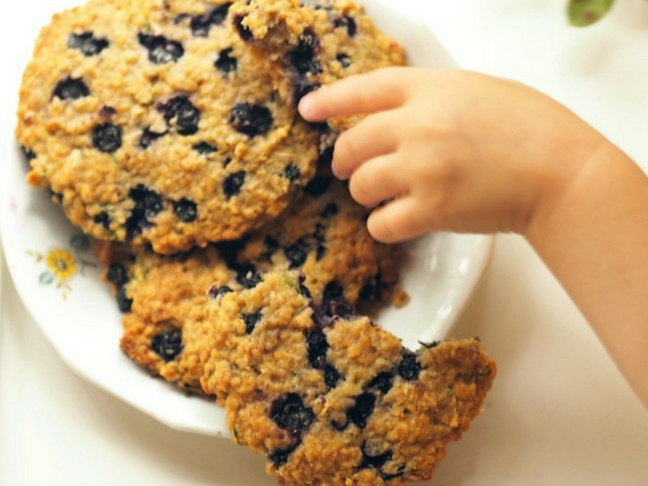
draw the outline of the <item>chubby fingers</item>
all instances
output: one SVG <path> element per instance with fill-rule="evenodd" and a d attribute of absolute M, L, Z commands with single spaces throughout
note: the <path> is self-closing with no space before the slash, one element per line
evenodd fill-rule
<path fill-rule="evenodd" d="M 303 118 L 309 121 L 323 121 L 333 117 L 372 113 L 396 107 L 404 101 L 406 94 L 403 82 L 403 70 L 408 69 L 403 67 L 390 67 L 342 79 L 308 94 L 301 99 L 298 106 L 298 110 Z"/>
<path fill-rule="evenodd" d="M 399 158 L 397 154 L 390 154 L 375 158 L 360 166 L 350 179 L 349 184 L 349 190 L 352 197 L 360 204 L 367 207 L 373 207 L 384 201 L 387 201 L 403 195 L 407 189 L 407 185 L 401 176 L 403 170 L 399 171 Z"/>
<path fill-rule="evenodd" d="M 394 110 L 371 115 L 364 119 L 355 126 L 342 134 L 336 142 L 333 155 L 332 168 L 334 175 L 342 180 L 349 179 L 361 165 L 376 157 L 392 153 L 397 149 L 399 137 L 397 128 L 398 124 L 398 110 Z"/>
<path fill-rule="evenodd" d="M 384 243 L 397 243 L 415 238 L 424 234 L 429 231 L 425 211 L 423 211 L 419 202 L 409 195 L 404 196 L 391 201 L 379 208 L 374 209 L 367 220 L 367 229 L 373 238 Z"/>

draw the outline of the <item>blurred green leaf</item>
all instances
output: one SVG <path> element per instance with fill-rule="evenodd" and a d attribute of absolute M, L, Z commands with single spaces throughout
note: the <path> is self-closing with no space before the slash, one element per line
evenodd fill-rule
<path fill-rule="evenodd" d="M 583 27 L 591 25 L 601 19 L 611 8 L 615 0 L 569 0 L 568 9 L 568 16 L 571 24 L 578 27 Z"/>

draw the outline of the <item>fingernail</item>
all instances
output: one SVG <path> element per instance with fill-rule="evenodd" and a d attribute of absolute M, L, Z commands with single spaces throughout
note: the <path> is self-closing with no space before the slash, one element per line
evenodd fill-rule
<path fill-rule="evenodd" d="M 307 119 L 311 116 L 313 109 L 313 105 L 312 96 L 310 93 L 301 98 L 298 104 L 298 110 L 300 114 L 303 118 Z"/>

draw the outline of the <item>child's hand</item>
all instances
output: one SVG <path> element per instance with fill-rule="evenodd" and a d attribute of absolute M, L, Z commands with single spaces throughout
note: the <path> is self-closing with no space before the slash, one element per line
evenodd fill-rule
<path fill-rule="evenodd" d="M 302 117 L 314 121 L 355 114 L 369 115 L 339 137 L 334 151 L 333 170 L 341 178 L 350 178 L 350 190 L 356 200 L 369 207 L 386 200 L 387 204 L 372 211 L 367 228 L 376 239 L 395 243 L 436 229 L 460 232 L 490 232 L 513 231 L 523 234 L 580 308 L 644 404 L 648 409 L 648 302 L 645 289 L 648 278 L 648 179 L 645 173 L 619 149 L 566 108 L 524 85 L 467 72 L 391 68 L 339 81 L 303 97 L 299 107 Z"/>
<path fill-rule="evenodd" d="M 361 204 L 372 207 L 386 200 L 386 205 L 374 209 L 368 221 L 369 231 L 377 240 L 395 242 L 412 238 L 432 230 L 479 233 L 512 231 L 524 233 L 529 223 L 539 212 L 548 210 L 603 140 L 601 136 L 567 109 L 549 98 L 521 84 L 463 71 L 442 71 L 407 68 L 389 68 L 342 80 L 312 93 L 302 99 L 298 109 L 306 120 L 319 121 L 338 116 L 369 114 L 361 122 L 340 136 L 334 150 L 333 169 L 338 178 L 350 179 L 350 193 Z"/>

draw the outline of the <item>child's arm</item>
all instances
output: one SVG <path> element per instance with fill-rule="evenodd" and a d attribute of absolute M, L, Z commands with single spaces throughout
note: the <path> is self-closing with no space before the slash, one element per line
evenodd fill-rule
<path fill-rule="evenodd" d="M 338 178 L 349 179 L 352 197 L 367 206 L 389 201 L 374 211 L 367 222 L 370 233 L 380 241 L 397 242 L 434 230 L 481 233 L 516 232 L 524 235 L 580 308 L 643 403 L 648 407 L 648 178 L 627 156 L 565 107 L 538 92 L 521 84 L 467 72 L 390 68 L 343 80 L 306 96 L 299 105 L 303 117 L 313 121 L 354 114 L 370 115 L 339 138 L 334 151 L 333 169 Z"/>

